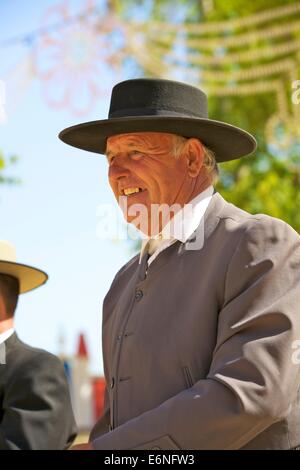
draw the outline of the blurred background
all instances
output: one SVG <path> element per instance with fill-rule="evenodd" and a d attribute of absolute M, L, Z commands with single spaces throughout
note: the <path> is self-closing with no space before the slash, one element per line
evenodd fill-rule
<path fill-rule="evenodd" d="M 64 357 L 70 376 L 74 370 L 73 384 L 82 385 L 78 403 L 84 428 L 101 412 L 102 381 L 94 378 L 102 376 L 101 329 L 102 302 L 116 272 L 138 250 L 138 243 L 116 239 L 113 234 L 108 240 L 99 238 L 97 211 L 100 204 L 116 204 L 107 180 L 107 166 L 105 157 L 81 151 L 64 145 L 56 136 L 63 128 L 80 122 L 107 118 L 111 88 L 120 80 L 141 77 L 158 77 L 180 80 L 198 86 L 208 93 L 210 117 L 237 125 L 254 134 L 258 141 L 258 149 L 253 156 L 221 165 L 221 175 L 217 188 L 227 200 L 253 213 L 263 212 L 285 220 L 300 233 L 300 0 L 258 0 L 251 2 L 236 0 L 73 0 L 66 1 L 51 0 L 0 0 L 0 239 L 11 241 L 16 247 L 19 262 L 39 267 L 49 273 L 49 282 L 43 287 L 21 297 L 16 315 L 18 335 L 26 342 Z M 93 393 L 93 410 L 88 408 Z"/>

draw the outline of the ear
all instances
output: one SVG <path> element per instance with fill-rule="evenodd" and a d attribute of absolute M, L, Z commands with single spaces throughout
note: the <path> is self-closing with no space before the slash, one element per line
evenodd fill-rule
<path fill-rule="evenodd" d="M 199 140 L 194 138 L 191 138 L 186 142 L 185 155 L 187 159 L 188 171 L 189 176 L 193 177 L 193 178 L 197 177 L 201 170 L 203 166 L 204 156 L 204 150 L 203 146 Z"/>

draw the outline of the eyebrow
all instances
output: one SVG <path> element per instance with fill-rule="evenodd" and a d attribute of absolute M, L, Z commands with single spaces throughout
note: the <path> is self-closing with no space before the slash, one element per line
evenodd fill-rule
<path fill-rule="evenodd" d="M 129 143 L 127 144 L 129 149 L 130 148 L 138 147 L 140 145 L 137 143 Z M 115 153 L 111 151 L 106 151 L 108 152 L 105 152 L 106 157 L 109 158 L 109 156 L 110 156 Z"/>

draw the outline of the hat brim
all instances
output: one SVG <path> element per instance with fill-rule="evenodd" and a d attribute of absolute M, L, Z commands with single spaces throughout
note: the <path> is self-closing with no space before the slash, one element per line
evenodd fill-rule
<path fill-rule="evenodd" d="M 48 279 L 48 275 L 44 272 L 36 268 L 22 264 L 6 261 L 0 261 L 0 274 L 4 274 L 9 275 L 18 279 L 20 284 L 20 294 L 30 291 L 37 288 L 46 283 Z"/>
<path fill-rule="evenodd" d="M 255 138 L 248 132 L 235 126 L 219 121 L 203 118 L 174 117 L 166 116 L 143 116 L 139 117 L 124 117 L 93 121 L 84 123 L 69 127 L 60 132 L 59 137 L 62 141 L 74 147 L 96 153 L 105 154 L 107 138 L 113 135 L 119 134 L 139 132 L 160 132 L 177 134 L 189 138 L 191 137 L 198 138 L 215 153 L 217 162 L 223 162 L 237 159 L 250 154 L 254 152 L 257 146 Z"/>

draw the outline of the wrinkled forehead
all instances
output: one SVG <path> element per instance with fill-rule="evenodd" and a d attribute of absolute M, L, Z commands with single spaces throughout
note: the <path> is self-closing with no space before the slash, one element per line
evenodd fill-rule
<path fill-rule="evenodd" d="M 166 148 L 166 150 L 170 149 L 172 145 L 174 136 L 173 134 L 164 133 L 156 132 L 143 132 L 139 133 L 120 134 L 112 136 L 107 139 L 106 153 L 107 155 L 112 152 L 117 152 L 135 148 L 142 150 L 152 149 L 160 147 L 161 148 Z"/>

